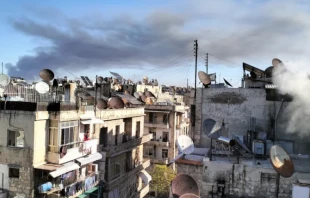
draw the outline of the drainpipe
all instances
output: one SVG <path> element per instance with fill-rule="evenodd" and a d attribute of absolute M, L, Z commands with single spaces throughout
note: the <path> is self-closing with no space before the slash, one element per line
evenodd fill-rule
<path fill-rule="evenodd" d="M 274 137 L 273 144 L 275 144 L 276 135 L 277 123 L 277 119 L 281 110 L 281 109 L 283 105 L 283 103 L 284 101 L 282 97 L 281 102 L 281 103 L 278 111 L 275 117 L 274 124 Z"/>

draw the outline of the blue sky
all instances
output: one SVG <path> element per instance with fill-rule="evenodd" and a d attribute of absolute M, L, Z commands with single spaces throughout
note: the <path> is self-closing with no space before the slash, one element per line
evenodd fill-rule
<path fill-rule="evenodd" d="M 245 0 L 239 1 L 217 1 L 199 0 L 195 2 L 182 0 L 177 1 L 173 0 L 169 1 L 157 0 L 151 1 L 98 1 L 32 1 L 2 1 L 0 14 L 1 44 L 0 52 L 1 62 L 12 67 L 6 67 L 5 72 L 15 75 L 25 75 L 28 81 L 38 76 L 39 70 L 47 67 L 51 69 L 60 77 L 64 76 L 73 77 L 70 72 L 76 76 L 87 75 L 93 80 L 95 75 L 110 76 L 109 71 L 117 72 L 136 81 L 141 80 L 143 76 L 147 76 L 151 79 L 156 77 L 160 84 L 180 85 L 185 86 L 188 78 L 190 85 L 194 85 L 194 58 L 189 51 L 193 49 L 193 40 L 198 39 L 199 44 L 198 71 L 205 70 L 204 61 L 204 54 L 209 52 L 209 73 L 216 72 L 218 77 L 225 78 L 235 86 L 239 86 L 242 75 L 242 61 L 264 69 L 271 65 L 271 58 L 278 57 L 284 61 L 308 61 L 307 55 L 309 51 L 307 47 L 310 32 L 309 15 L 305 1 L 260 1 L 259 3 Z M 275 11 L 274 7 L 280 8 Z"/>

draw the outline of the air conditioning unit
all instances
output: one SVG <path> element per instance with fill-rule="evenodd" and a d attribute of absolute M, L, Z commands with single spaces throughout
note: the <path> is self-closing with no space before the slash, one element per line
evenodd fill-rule
<path fill-rule="evenodd" d="M 265 145 L 263 141 L 257 140 L 253 140 L 252 147 L 252 152 L 255 154 L 260 155 L 264 155 L 265 153 Z"/>

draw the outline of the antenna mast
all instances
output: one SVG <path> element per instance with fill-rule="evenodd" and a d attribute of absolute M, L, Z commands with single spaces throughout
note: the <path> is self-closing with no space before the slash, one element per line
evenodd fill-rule
<path fill-rule="evenodd" d="M 208 75 L 208 53 L 206 53 L 206 63 L 205 61 L 206 67 L 206 72 Z"/>
<path fill-rule="evenodd" d="M 195 58 L 195 92 L 194 97 L 196 100 L 197 85 L 197 58 L 198 48 L 198 44 L 197 40 L 193 41 L 196 42 L 194 44 Z"/>

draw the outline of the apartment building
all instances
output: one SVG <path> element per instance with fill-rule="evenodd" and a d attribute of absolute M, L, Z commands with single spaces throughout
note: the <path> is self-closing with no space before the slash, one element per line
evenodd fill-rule
<path fill-rule="evenodd" d="M 152 134 L 153 138 L 149 142 L 145 143 L 144 148 L 144 157 L 150 158 L 153 163 L 162 164 L 168 164 L 170 160 L 174 159 L 178 154 L 177 147 L 176 149 L 175 143 L 179 135 L 188 135 L 189 131 L 189 121 L 187 110 L 189 109 L 182 105 L 177 106 L 177 105 L 172 106 L 167 104 L 165 106 L 162 103 L 154 105 L 145 105 L 145 114 L 144 134 Z"/>
<path fill-rule="evenodd" d="M 66 85 L 64 90 L 58 92 L 58 96 L 51 94 L 39 94 L 29 86 L 24 86 L 17 89 L 11 84 L 12 89 L 7 89 L 5 101 L 0 101 L 0 182 L 1 196 L 16 197 L 98 197 L 108 197 L 112 194 L 118 193 L 118 197 L 143 197 L 148 191 L 148 183 L 152 178 L 143 170 L 150 164 L 149 160 L 143 160 L 143 144 L 151 139 L 152 134 L 144 135 L 141 130 L 144 126 L 144 108 L 98 109 L 93 105 L 93 98 L 88 96 L 94 93 L 84 88 L 78 88 L 75 82 L 71 82 Z M 80 98 L 78 92 L 83 93 L 85 97 Z M 104 95 L 96 94 L 98 99 Z"/>

